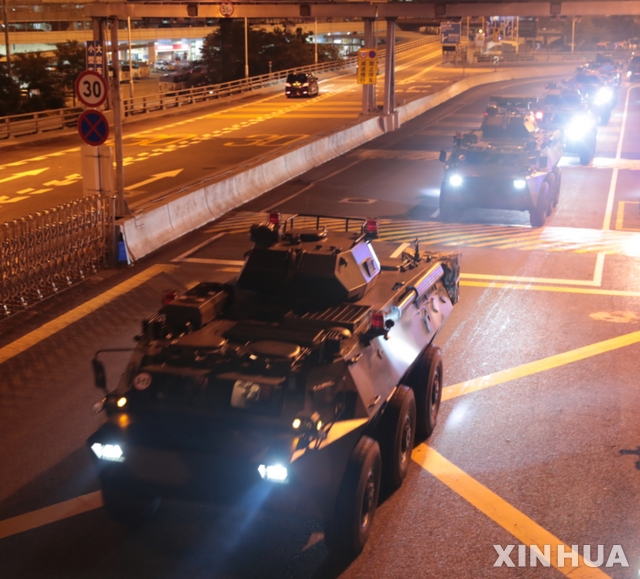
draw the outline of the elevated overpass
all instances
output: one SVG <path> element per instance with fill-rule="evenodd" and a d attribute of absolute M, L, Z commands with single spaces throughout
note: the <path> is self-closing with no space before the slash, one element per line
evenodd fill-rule
<path fill-rule="evenodd" d="M 640 2 L 633 0 L 581 0 L 533 1 L 521 0 L 501 1 L 449 0 L 438 2 L 363 2 L 359 1 L 339 3 L 335 2 L 273 2 L 233 3 L 233 18 L 291 18 L 308 17 L 323 18 L 330 17 L 345 18 L 356 17 L 369 19 L 426 18 L 477 16 L 529 16 L 640 15 Z M 163 17 L 185 18 L 192 17 L 220 18 L 226 15 L 220 11 L 221 3 L 207 3 L 191 2 L 179 3 L 95 2 L 86 6 L 90 17 L 142 18 Z"/>

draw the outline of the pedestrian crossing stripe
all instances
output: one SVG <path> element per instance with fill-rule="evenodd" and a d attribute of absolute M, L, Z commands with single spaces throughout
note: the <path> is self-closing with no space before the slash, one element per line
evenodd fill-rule
<path fill-rule="evenodd" d="M 587 253 L 599 253 L 640 257 L 640 233 L 628 231 L 587 229 L 549 226 L 537 229 L 521 226 L 511 226 L 476 224 L 463 224 L 401 220 L 379 219 L 380 229 L 379 241 L 404 242 L 417 240 L 421 243 L 437 246 L 530 251 L 563 252 L 580 254 Z M 262 213 L 248 212 L 239 212 L 209 227 L 205 233 L 248 233 L 252 224 L 264 222 L 266 216 Z M 322 219 L 321 224 L 329 230 L 338 231 L 346 229 L 344 219 Z M 315 218 L 297 217 L 295 227 L 315 227 Z M 351 221 L 350 230 L 358 227 L 357 222 Z M 283 215 L 284 220 L 292 215 Z"/>

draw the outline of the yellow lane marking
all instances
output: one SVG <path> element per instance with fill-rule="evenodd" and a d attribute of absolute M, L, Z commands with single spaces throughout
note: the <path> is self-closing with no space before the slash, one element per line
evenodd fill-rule
<path fill-rule="evenodd" d="M 86 316 L 94 312 L 108 303 L 141 285 L 152 278 L 161 273 L 173 270 L 175 266 L 167 265 L 154 265 L 122 283 L 51 321 L 0 349 L 0 364 L 25 351 L 31 347 L 48 338 Z"/>
<path fill-rule="evenodd" d="M 591 286 L 599 286 L 600 284 L 593 280 L 578 280 L 555 278 L 548 278 L 526 277 L 483 274 L 465 274 L 461 274 L 461 279 L 476 280 L 481 280 L 499 282 L 516 282 L 520 284 L 537 283 L 570 285 Z"/>
<path fill-rule="evenodd" d="M 640 342 L 640 331 L 636 331 L 582 347 L 505 370 L 496 372 L 485 376 L 463 382 L 443 388 L 442 401 L 447 400 L 494 386 L 513 380 L 569 364 Z"/>
<path fill-rule="evenodd" d="M 528 546 L 535 545 L 543 552 L 544 545 L 551 545 L 551 554 L 550 563 L 563 574 L 574 579 L 605 579 L 610 577 L 599 569 L 587 566 L 582 557 L 578 554 L 578 566 L 574 567 L 564 561 L 565 565 L 560 567 L 558 560 L 558 545 L 564 545 L 564 553 L 570 552 L 572 548 L 455 465 L 432 448 L 421 443 L 412 453 L 412 458 L 424 469 L 517 539 L 520 543 Z"/>
<path fill-rule="evenodd" d="M 0 539 L 1 539 L 27 531 L 99 508 L 103 505 L 101 492 L 97 491 L 92 493 L 80 496 L 73 499 L 34 511 L 12 518 L 0 521 Z"/>
<path fill-rule="evenodd" d="M 473 287 L 482 287 L 494 289 L 505 289 L 526 290 L 570 293 L 590 295 L 610 296 L 621 297 L 630 297 L 635 298 L 640 297 L 640 292 L 636 291 L 614 290 L 590 288 L 576 288 L 540 285 L 529 285 L 514 283 L 484 282 L 476 281 L 461 281 L 459 285 Z M 553 281 L 558 284 L 558 279 Z"/>
<path fill-rule="evenodd" d="M 625 228 L 624 225 L 625 209 L 627 205 L 639 205 L 640 202 L 634 201 L 618 201 L 618 209 L 617 211 L 615 228 L 616 230 L 635 231 L 640 231 L 640 229 L 632 228 Z"/>

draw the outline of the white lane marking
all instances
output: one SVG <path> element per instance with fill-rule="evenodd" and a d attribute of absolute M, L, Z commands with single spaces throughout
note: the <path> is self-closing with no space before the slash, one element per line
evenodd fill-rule
<path fill-rule="evenodd" d="M 615 166 L 612 173 L 609 191 L 606 204 L 605 215 L 602 230 L 610 230 L 613 211 L 615 193 L 617 182 L 619 169 Z M 635 85 L 628 88 L 625 103 L 621 127 L 615 159 L 617 163 L 621 159 L 622 149 L 628 113 L 631 91 L 639 87 L 640 85 Z"/>
<path fill-rule="evenodd" d="M 12 518 L 0 521 L 0 539 L 2 539 L 71 517 L 80 514 L 99 508 L 103 505 L 102 497 L 100 491 L 96 491 L 64 502 L 59 503 Z"/>
<path fill-rule="evenodd" d="M 401 255 L 404 250 L 410 245 L 409 243 L 405 242 L 400 245 L 390 256 L 392 258 L 396 258 Z"/>

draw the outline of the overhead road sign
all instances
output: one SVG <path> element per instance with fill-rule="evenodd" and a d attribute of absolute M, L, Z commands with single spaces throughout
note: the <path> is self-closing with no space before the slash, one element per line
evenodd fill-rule
<path fill-rule="evenodd" d="M 460 43 L 461 30 L 461 26 L 460 22 L 442 22 L 440 26 L 441 34 L 441 43 L 444 45 L 455 45 Z"/>
<path fill-rule="evenodd" d="M 219 9 L 220 15 L 226 18 L 229 18 L 233 16 L 235 10 L 234 8 L 234 4 L 231 2 L 224 2 L 219 5 Z"/>
<path fill-rule="evenodd" d="M 87 70 L 81 73 L 77 78 L 75 84 L 75 93 L 80 102 L 86 106 L 91 107 L 99 107 L 105 102 L 107 95 L 107 86 L 103 76 L 94 71 Z"/>
<path fill-rule="evenodd" d="M 79 134 L 82 140 L 89 145 L 94 146 L 102 145 L 107 139 L 109 135 L 109 127 L 107 119 L 100 111 L 91 109 L 83 112 L 79 117 L 77 125 Z"/>

